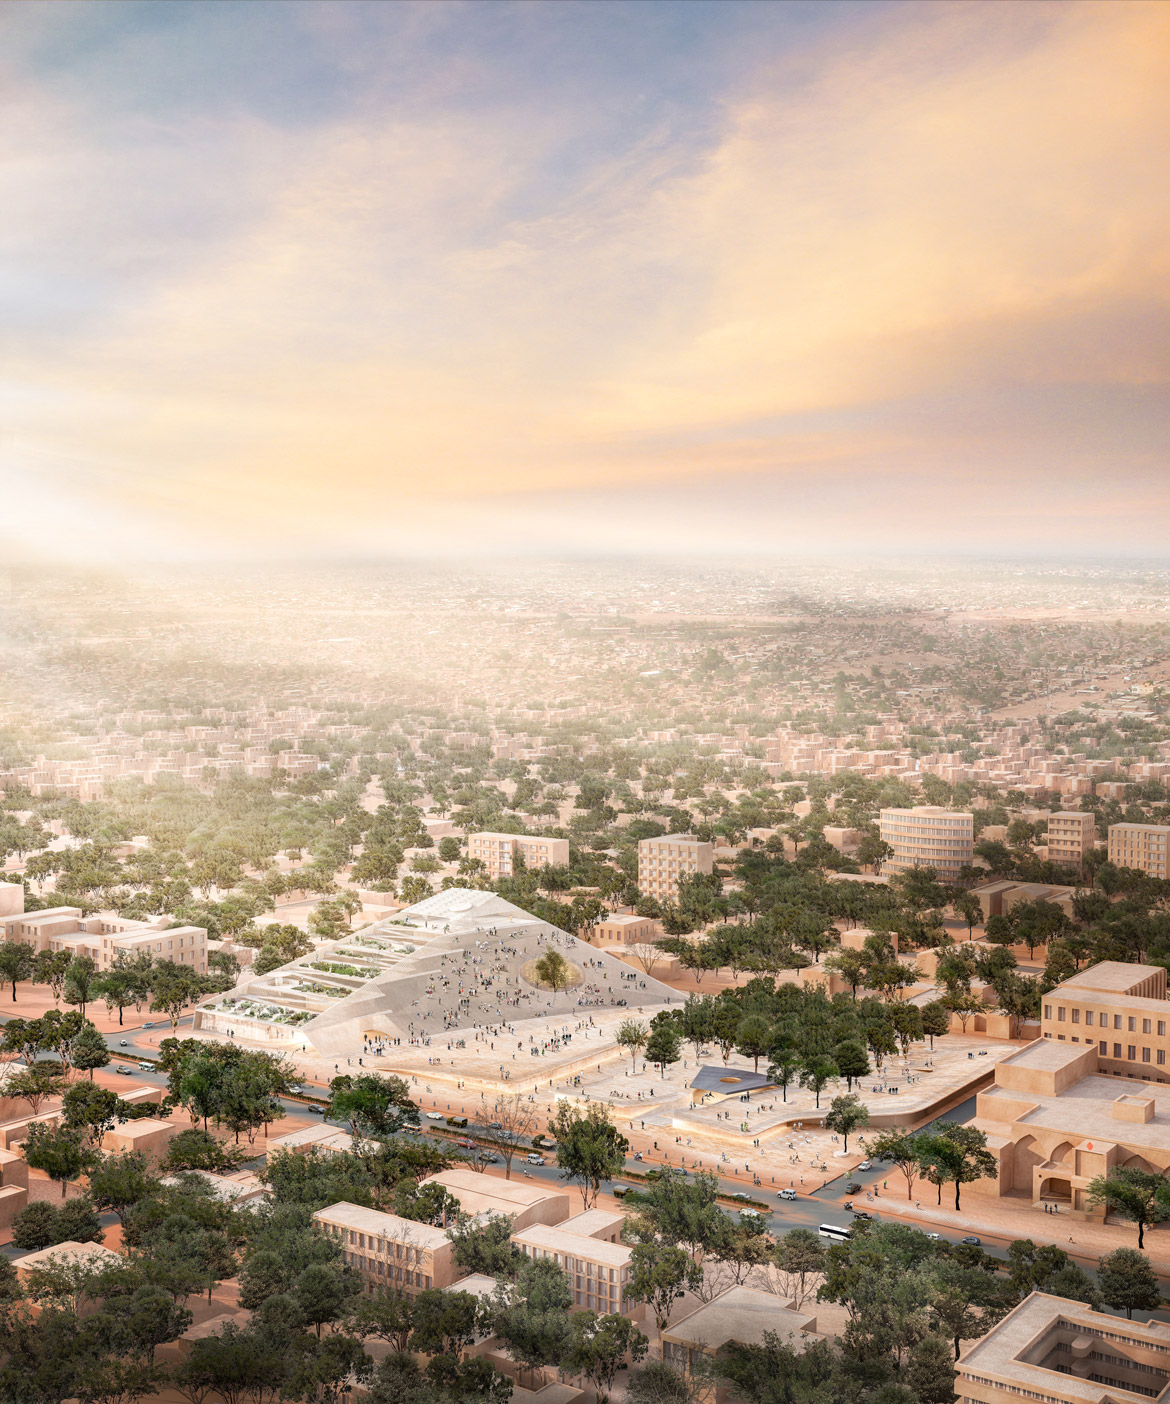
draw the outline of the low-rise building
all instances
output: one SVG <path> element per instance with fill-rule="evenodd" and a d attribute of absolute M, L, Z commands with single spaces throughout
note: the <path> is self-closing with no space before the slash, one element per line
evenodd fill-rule
<path fill-rule="evenodd" d="M 711 874 L 714 868 L 714 845 L 691 834 L 671 834 L 642 840 L 638 843 L 638 888 L 643 895 L 653 897 L 660 901 L 675 901 L 678 897 L 680 879 L 700 873 Z"/>
<path fill-rule="evenodd" d="M 454 1259 L 454 1247 L 444 1230 L 394 1215 L 345 1202 L 340 1202 L 315 1212 L 312 1219 L 343 1245 L 344 1260 L 359 1273 L 368 1291 L 380 1286 L 396 1289 L 410 1296 L 431 1288 L 448 1288 L 455 1282 L 458 1272 Z"/>
<path fill-rule="evenodd" d="M 1110 825 L 1108 829 L 1108 861 L 1118 867 L 1139 870 L 1152 877 L 1166 879 L 1168 875 L 1167 854 L 1170 847 L 1170 826 L 1124 822 Z"/>
<path fill-rule="evenodd" d="M 491 878 L 513 875 L 519 865 L 530 869 L 548 866 L 566 866 L 569 861 L 569 840 L 532 835 L 485 832 L 468 835 L 468 858 L 482 860 Z M 516 863 L 517 855 L 523 860 L 521 865 Z"/>
<path fill-rule="evenodd" d="M 661 1336 L 663 1360 L 685 1374 L 694 1374 L 705 1358 L 712 1360 L 721 1348 L 732 1342 L 744 1345 L 761 1345 L 769 1332 L 801 1349 L 811 1341 L 825 1339 L 817 1331 L 817 1321 L 814 1315 L 792 1310 L 775 1294 L 743 1286 L 735 1286 L 680 1320 L 672 1321 Z"/>
<path fill-rule="evenodd" d="M 589 934 L 590 943 L 598 946 L 651 944 L 663 934 L 655 920 L 627 914 L 611 914 L 594 925 Z"/>
<path fill-rule="evenodd" d="M 512 1235 L 512 1242 L 528 1257 L 535 1259 L 550 1258 L 565 1270 L 572 1290 L 574 1308 L 594 1310 L 600 1314 L 620 1313 L 638 1321 L 643 1313 L 642 1305 L 628 1300 L 625 1295 L 630 1276 L 631 1250 L 628 1246 L 570 1231 L 563 1226 L 535 1225 Z"/>
<path fill-rule="evenodd" d="M 1162 967 L 1107 961 L 1075 974 L 1044 996 L 1041 1009 L 1041 1036 L 1046 1040 L 1096 1046 L 1100 1071 L 1164 1082 L 1170 1073 L 1170 1003 L 1167 999 L 1167 971 Z"/>
<path fill-rule="evenodd" d="M 80 908 L 66 906 L 24 912 L 24 888 L 19 886 L 16 897 L 5 893 L 5 905 L 17 909 L 0 915 L 0 940 L 25 942 L 37 953 L 67 951 L 76 956 L 89 956 L 102 971 L 109 969 L 121 954 L 131 958 L 146 952 L 156 959 L 189 965 L 198 972 L 205 973 L 207 969 L 207 929 L 191 926 L 170 926 L 171 917 L 161 916 L 142 921 L 105 914 L 84 917 Z"/>
<path fill-rule="evenodd" d="M 459 1202 L 461 1210 L 470 1217 L 491 1214 L 509 1216 L 513 1221 L 513 1231 L 519 1231 L 533 1224 L 556 1225 L 567 1219 L 570 1211 L 570 1197 L 568 1191 L 539 1181 L 515 1181 L 457 1166 L 427 1177 L 420 1184 L 440 1184 Z"/>
<path fill-rule="evenodd" d="M 984 1336 L 964 1349 L 956 1366 L 956 1391 L 963 1404 L 1017 1404 L 1022 1398 L 1048 1404 L 1130 1404 L 1163 1397 L 1170 1386 L 1170 1328 L 1160 1322 L 1139 1322 L 1099 1312 L 1082 1303 L 1034 1291 Z"/>

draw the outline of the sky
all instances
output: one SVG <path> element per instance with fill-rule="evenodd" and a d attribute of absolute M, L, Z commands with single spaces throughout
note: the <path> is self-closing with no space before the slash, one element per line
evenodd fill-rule
<path fill-rule="evenodd" d="M 6 0 L 0 17 L 0 556 L 53 559 L 66 547 L 98 562 L 585 552 L 668 553 L 979 550 L 1146 554 L 1170 547 L 1170 4 L 1145 0 L 967 3 L 530 0 L 526 3 L 196 0 Z"/>

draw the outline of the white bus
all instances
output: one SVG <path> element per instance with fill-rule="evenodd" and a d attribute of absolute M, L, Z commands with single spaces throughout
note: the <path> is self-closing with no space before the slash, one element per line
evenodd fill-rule
<path fill-rule="evenodd" d="M 850 1227 L 831 1224 L 821 1224 L 818 1231 L 821 1236 L 838 1241 L 846 1241 L 852 1239 L 852 1231 Z"/>

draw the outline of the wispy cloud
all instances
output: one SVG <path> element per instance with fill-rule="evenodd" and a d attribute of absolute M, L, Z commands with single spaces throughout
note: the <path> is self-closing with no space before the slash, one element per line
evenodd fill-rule
<path fill-rule="evenodd" d="M 312 39 L 344 57 L 354 93 L 308 100 L 301 120 L 242 101 L 173 113 L 162 99 L 95 113 L 82 83 L 59 81 L 25 45 L 9 91 L 21 151 L 0 164 L 0 202 L 12 213 L 0 251 L 19 312 L 3 339 L 7 459 L 17 471 L 221 541 L 318 544 L 441 524 L 471 539 L 489 516 L 498 539 L 576 536 L 555 498 L 592 518 L 629 510 L 635 539 L 734 545 L 751 484 L 766 516 L 751 529 L 840 535 L 840 493 L 881 485 L 850 531 L 906 532 L 905 496 L 934 481 L 943 539 L 983 530 L 951 508 L 1007 472 L 1015 502 L 1050 506 L 1055 535 L 1080 541 L 1085 511 L 1051 501 L 1054 466 L 1109 501 L 1115 525 L 1148 523 L 1164 462 L 1153 452 L 1169 367 L 1170 9 L 1153 3 L 856 6 L 831 25 L 784 27 L 725 67 L 701 114 L 631 97 L 629 127 L 598 122 L 535 72 L 505 93 L 488 81 L 493 65 L 517 73 L 504 48 L 472 53 L 459 37 L 470 12 L 457 6 L 397 6 L 389 34 L 377 6 L 302 7 Z M 555 7 L 491 7 L 520 35 L 532 14 L 537 50 L 566 63 Z M 380 45 L 392 55 L 398 84 L 388 91 L 368 58 Z M 158 61 L 170 39 L 133 34 Z M 616 34 L 631 9 L 598 7 Z M 669 514 L 646 506 L 670 493 Z"/>

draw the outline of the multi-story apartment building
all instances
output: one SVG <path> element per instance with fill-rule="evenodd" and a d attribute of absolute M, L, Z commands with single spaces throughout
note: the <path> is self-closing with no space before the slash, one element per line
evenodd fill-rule
<path fill-rule="evenodd" d="M 973 814 L 949 810 L 936 806 L 919 806 L 911 808 L 884 808 L 880 814 L 880 838 L 894 850 L 884 864 L 885 873 L 898 874 L 915 867 L 932 867 L 942 882 L 956 881 L 963 866 L 972 864 L 974 843 L 974 823 Z"/>
<path fill-rule="evenodd" d="M 1170 842 L 1170 826 L 1134 823 L 1119 823 L 1108 826 L 1108 860 L 1119 867 L 1139 870 L 1152 877 L 1163 879 L 1168 877 L 1167 853 Z"/>
<path fill-rule="evenodd" d="M 985 1335 L 964 1349 L 956 1366 L 956 1392 L 962 1404 L 1020 1404 L 1021 1398 L 1048 1404 L 1130 1404 L 1162 1398 L 1170 1384 L 1170 1328 L 1161 1322 L 1139 1322 L 1096 1311 L 1080 1302 L 1034 1291 Z"/>
<path fill-rule="evenodd" d="M 196 971 L 206 973 L 208 956 L 206 929 L 190 926 L 169 926 L 170 917 L 162 916 L 143 921 L 107 915 L 82 916 L 80 907 L 57 907 L 27 913 L 23 911 L 23 887 L 16 902 L 9 898 L 4 905 L 18 905 L 20 909 L 0 916 L 0 940 L 25 942 L 37 952 L 66 950 L 75 955 L 92 958 L 100 971 L 109 969 L 120 954 L 132 957 L 145 952 L 157 959 L 190 965 Z"/>
<path fill-rule="evenodd" d="M 1049 861 L 1076 869 L 1079 873 L 1082 869 L 1085 856 L 1096 844 L 1096 819 L 1090 811 L 1058 811 L 1052 813 L 1048 821 L 1047 848 Z"/>
<path fill-rule="evenodd" d="M 425 1289 L 451 1287 L 458 1275 L 453 1245 L 444 1230 L 391 1214 L 342 1201 L 315 1212 L 312 1219 L 343 1245 L 345 1261 L 359 1273 L 367 1290 L 382 1285 L 411 1296 Z"/>
<path fill-rule="evenodd" d="M 1097 1045 L 1100 1072 L 1164 1082 L 1170 1074 L 1170 1003 L 1167 999 L 1167 973 L 1164 968 L 1117 962 L 1102 962 L 1065 980 L 1042 999 L 1041 1037 L 1063 1042 Z"/>
<path fill-rule="evenodd" d="M 671 834 L 660 837 L 644 839 L 638 844 L 638 888 L 643 895 L 652 896 L 661 901 L 677 901 L 679 878 L 697 873 L 711 874 L 714 867 L 714 844 L 700 840 L 691 834 Z"/>
<path fill-rule="evenodd" d="M 468 858 L 482 860 L 491 878 L 509 876 L 517 869 L 516 856 L 522 857 L 524 868 L 538 868 L 546 866 L 563 866 L 569 863 L 569 840 L 536 836 L 486 832 L 468 835 Z"/>
<path fill-rule="evenodd" d="M 601 1314 L 619 1313 L 640 1320 L 643 1307 L 626 1299 L 625 1292 L 629 1280 L 632 1255 L 630 1246 L 609 1240 L 608 1226 L 599 1221 L 594 1230 L 607 1236 L 596 1237 L 589 1231 L 590 1225 L 583 1225 L 585 1232 L 573 1228 L 574 1219 L 556 1226 L 536 1224 L 512 1235 L 512 1242 L 529 1258 L 551 1258 L 568 1274 L 575 1308 L 593 1310 Z"/>

